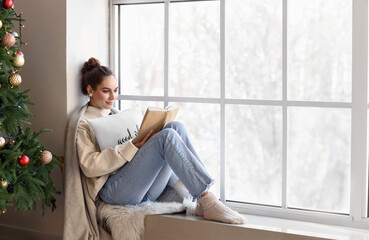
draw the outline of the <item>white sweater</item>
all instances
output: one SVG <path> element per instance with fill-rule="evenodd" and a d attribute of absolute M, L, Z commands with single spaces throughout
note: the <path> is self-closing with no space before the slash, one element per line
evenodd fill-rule
<path fill-rule="evenodd" d="M 92 129 L 86 120 L 106 116 L 112 111 L 109 109 L 99 109 L 94 107 L 88 106 L 86 111 L 81 120 L 78 126 L 77 135 L 77 149 L 80 167 L 86 178 L 87 186 L 90 197 L 95 200 L 99 192 L 107 180 L 110 174 L 121 168 L 124 164 L 132 159 L 138 150 L 132 143 L 132 141 L 128 141 L 121 145 L 118 145 L 113 148 L 107 148 L 101 151 L 98 144 L 96 137 Z"/>

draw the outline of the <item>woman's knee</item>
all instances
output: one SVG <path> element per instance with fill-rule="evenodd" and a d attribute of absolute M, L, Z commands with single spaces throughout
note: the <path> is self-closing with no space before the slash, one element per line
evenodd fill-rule
<path fill-rule="evenodd" d="M 160 135 L 164 137 L 165 138 L 174 136 L 178 135 L 177 131 L 173 128 L 163 128 L 165 129 L 161 129 L 163 130 L 159 132 L 158 135 Z"/>
<path fill-rule="evenodd" d="M 176 130 L 172 128 L 166 128 L 164 129 L 163 129 L 157 134 L 153 137 L 157 137 L 157 141 L 164 145 L 163 146 L 167 143 L 172 142 L 172 143 L 180 141 L 182 141 L 182 138 L 179 132 Z"/>
<path fill-rule="evenodd" d="M 164 128 L 165 129 L 169 128 L 172 129 L 177 130 L 175 131 L 179 132 L 185 131 L 185 126 L 182 122 L 178 121 L 172 121 L 168 123 L 167 123 Z"/>

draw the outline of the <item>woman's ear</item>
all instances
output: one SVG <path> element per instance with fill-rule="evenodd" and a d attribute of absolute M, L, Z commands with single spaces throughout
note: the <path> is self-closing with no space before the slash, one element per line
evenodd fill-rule
<path fill-rule="evenodd" d="M 89 86 L 88 84 L 87 89 L 87 93 L 91 96 L 93 94 L 93 90 L 90 84 Z"/>

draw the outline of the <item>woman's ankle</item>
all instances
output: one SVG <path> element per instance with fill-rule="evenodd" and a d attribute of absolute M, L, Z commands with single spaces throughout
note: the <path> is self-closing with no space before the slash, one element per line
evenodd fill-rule
<path fill-rule="evenodd" d="M 206 190 L 206 191 L 202 193 L 199 197 L 200 198 L 201 198 L 207 195 L 208 194 L 208 190 Z"/>
<path fill-rule="evenodd" d="M 197 202 L 195 214 L 198 216 L 204 216 L 204 211 L 202 205 L 198 202 Z"/>

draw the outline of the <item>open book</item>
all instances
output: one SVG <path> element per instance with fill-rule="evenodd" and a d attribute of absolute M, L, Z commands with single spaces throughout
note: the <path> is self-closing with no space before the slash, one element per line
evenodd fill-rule
<path fill-rule="evenodd" d="M 153 107 L 148 107 L 143 118 L 137 139 L 137 142 L 140 142 L 146 135 L 151 129 L 155 133 L 161 131 L 165 124 L 166 124 L 171 121 L 175 120 L 176 117 L 179 109 L 179 107 L 175 106 L 169 106 L 165 108 Z"/>

